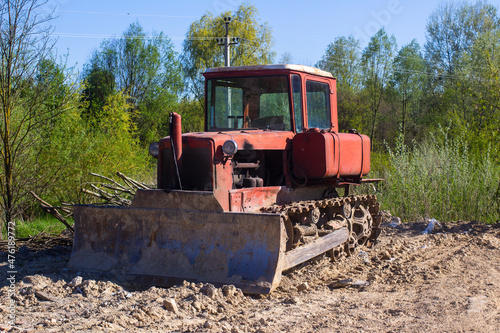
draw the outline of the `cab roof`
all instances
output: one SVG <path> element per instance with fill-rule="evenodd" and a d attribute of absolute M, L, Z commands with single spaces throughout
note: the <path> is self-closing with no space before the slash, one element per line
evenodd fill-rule
<path fill-rule="evenodd" d="M 313 67 L 301 65 L 285 64 L 276 64 L 272 65 L 264 65 L 242 66 L 223 67 L 213 68 L 208 68 L 204 73 L 217 73 L 230 72 L 251 71 L 274 70 L 283 70 L 298 71 L 310 74 L 333 78 L 333 75 L 330 73 Z"/>

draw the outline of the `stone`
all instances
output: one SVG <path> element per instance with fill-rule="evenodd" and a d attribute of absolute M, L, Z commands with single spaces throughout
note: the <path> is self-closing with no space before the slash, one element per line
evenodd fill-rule
<path fill-rule="evenodd" d="M 74 287 L 72 288 L 77 287 L 81 284 L 82 284 L 83 280 L 83 278 L 79 276 L 78 276 L 74 278 L 68 283 L 68 286 L 72 287 Z"/>
<path fill-rule="evenodd" d="M 178 314 L 179 312 L 177 305 L 174 299 L 170 298 L 171 299 L 166 299 L 163 301 L 163 305 L 165 309 L 169 311 L 175 313 L 173 314 Z"/>
<path fill-rule="evenodd" d="M 380 254 L 381 259 L 384 260 L 390 260 L 392 257 L 390 253 L 386 250 L 384 251 Z"/>
<path fill-rule="evenodd" d="M 205 308 L 202 303 L 198 301 L 194 301 L 192 304 L 193 308 L 197 311 L 201 311 Z"/>
<path fill-rule="evenodd" d="M 7 331 L 7 332 L 12 330 L 13 328 L 13 326 L 0 324 L 0 331 Z"/>
<path fill-rule="evenodd" d="M 342 279 L 344 280 L 339 280 L 334 282 L 329 285 L 330 288 L 334 289 L 339 288 L 343 288 L 351 285 L 353 281 L 352 279 Z"/>
<path fill-rule="evenodd" d="M 307 282 L 305 282 L 297 286 L 297 290 L 300 292 L 302 292 L 308 290 L 310 288 Z"/>
<path fill-rule="evenodd" d="M 288 304 L 300 304 L 301 302 L 299 298 L 292 296 L 288 298 L 287 297 L 284 301 L 283 299 L 283 303 Z"/>
<path fill-rule="evenodd" d="M 205 284 L 200 290 L 201 292 L 205 294 L 212 299 L 215 299 L 218 293 L 217 290 L 214 285 L 210 284 Z"/>
<path fill-rule="evenodd" d="M 353 287 L 358 288 L 362 288 L 368 286 L 370 283 L 367 281 L 362 280 L 358 280 L 354 282 L 350 285 Z"/>
<path fill-rule="evenodd" d="M 226 297 L 230 297 L 234 296 L 237 291 L 237 288 L 233 285 L 224 285 L 222 288 L 222 294 Z"/>
<path fill-rule="evenodd" d="M 391 217 L 389 225 L 391 227 L 397 227 L 401 225 L 402 223 L 401 224 L 401 219 L 398 217 Z"/>
<path fill-rule="evenodd" d="M 47 301 L 54 302 L 56 301 L 56 299 L 48 294 L 40 291 L 35 291 L 35 296 L 39 299 L 43 301 Z"/>

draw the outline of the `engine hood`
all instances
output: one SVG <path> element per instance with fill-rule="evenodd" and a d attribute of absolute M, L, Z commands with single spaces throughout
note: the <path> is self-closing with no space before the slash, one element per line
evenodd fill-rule
<path fill-rule="evenodd" d="M 244 130 L 240 131 L 209 132 L 191 133 L 186 133 L 182 134 L 183 145 L 189 145 L 198 141 L 211 141 L 216 151 L 225 141 L 230 140 L 235 141 L 240 149 L 251 150 L 285 150 L 289 145 L 295 134 L 290 131 L 249 130 Z M 161 141 L 169 139 L 165 138 Z"/>

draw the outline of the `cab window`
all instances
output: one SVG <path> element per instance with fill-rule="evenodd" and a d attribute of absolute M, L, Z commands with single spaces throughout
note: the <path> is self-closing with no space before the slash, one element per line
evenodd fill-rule
<path fill-rule="evenodd" d="M 312 81 L 306 81 L 306 88 L 307 111 L 308 119 L 308 127 L 311 128 L 330 129 L 331 120 L 330 103 L 330 91 L 329 86 L 327 83 Z"/>
<path fill-rule="evenodd" d="M 289 95 L 289 84 L 287 76 L 283 75 L 270 76 L 240 77 L 229 78 L 211 79 L 207 81 L 208 131 L 255 129 L 282 130 L 291 131 L 291 109 Z"/>
<path fill-rule="evenodd" d="M 302 123 L 302 99 L 301 84 L 301 80 L 300 76 L 296 75 L 293 75 L 292 78 L 293 99 L 294 109 L 295 123 L 296 131 L 297 133 L 301 132 L 303 128 Z"/>

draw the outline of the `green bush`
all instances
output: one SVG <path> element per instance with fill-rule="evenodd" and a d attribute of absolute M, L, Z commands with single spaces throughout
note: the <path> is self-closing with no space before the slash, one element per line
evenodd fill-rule
<path fill-rule="evenodd" d="M 446 130 L 441 129 L 437 136 L 426 139 L 420 144 L 414 143 L 412 148 L 407 146 L 400 136 L 394 149 L 388 148 L 388 158 L 389 166 L 385 173 L 386 182 L 381 186 L 382 192 L 379 197 L 383 207 L 390 210 L 393 215 L 399 216 L 405 220 L 421 220 L 427 217 L 444 221 L 461 220 L 478 220 L 490 223 L 496 222 L 499 218 L 498 197 L 500 174 L 500 166 L 495 164 L 488 149 L 480 156 L 475 156 L 469 152 L 467 143 L 463 137 L 451 138 Z"/>
<path fill-rule="evenodd" d="M 96 178 L 90 175 L 91 172 L 111 177 L 118 171 L 138 180 L 150 183 L 155 177 L 155 169 L 147 150 L 140 147 L 139 141 L 136 137 L 136 129 L 131 119 L 130 107 L 127 102 L 127 96 L 120 93 L 109 95 L 103 109 L 100 122 L 97 126 L 85 123 L 81 116 L 82 109 L 77 107 L 63 114 L 57 123 L 53 127 L 50 136 L 43 142 L 44 146 L 39 157 L 39 164 L 52 171 L 44 173 L 50 176 L 51 182 L 38 194 L 52 204 L 58 205 L 62 202 L 77 203 L 85 202 L 86 199 L 81 191 L 81 185 L 91 181 L 96 181 Z"/>

